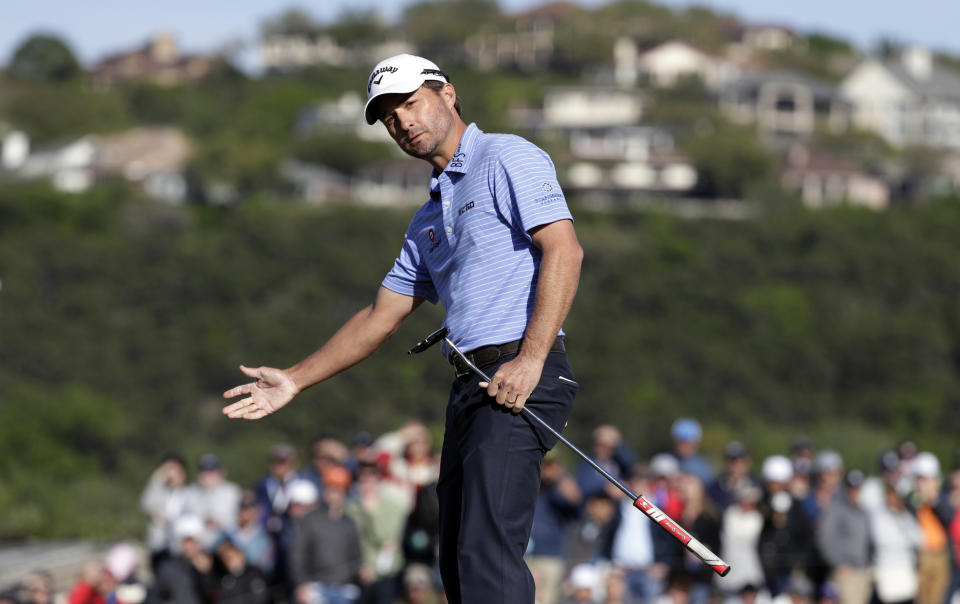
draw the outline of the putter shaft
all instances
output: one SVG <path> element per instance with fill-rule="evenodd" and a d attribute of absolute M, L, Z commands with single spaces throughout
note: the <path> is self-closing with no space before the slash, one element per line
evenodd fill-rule
<path fill-rule="evenodd" d="M 644 497 L 635 493 L 603 468 L 587 454 L 582 451 L 525 405 L 521 410 L 527 417 L 537 422 L 633 501 L 633 505 L 644 513 L 680 542 L 690 551 L 722 577 L 727 576 L 731 567 L 699 541 L 681 527 L 655 504 Z M 492 379 L 464 355 L 448 336 L 448 331 L 444 328 L 431 334 L 412 349 L 410 353 L 419 352 L 442 339 L 459 358 L 474 372 L 488 384 Z"/>

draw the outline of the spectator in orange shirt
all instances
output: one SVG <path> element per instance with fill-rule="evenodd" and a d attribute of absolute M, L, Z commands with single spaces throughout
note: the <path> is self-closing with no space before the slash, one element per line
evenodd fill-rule
<path fill-rule="evenodd" d="M 945 526 L 946 522 L 940 515 L 940 488 L 942 478 L 938 459 L 931 452 L 919 452 L 910 464 L 915 481 L 912 500 L 923 536 L 922 543 L 918 556 L 918 591 L 915 604 L 942 604 L 950 583 L 950 563 L 948 553 L 948 538 Z"/>

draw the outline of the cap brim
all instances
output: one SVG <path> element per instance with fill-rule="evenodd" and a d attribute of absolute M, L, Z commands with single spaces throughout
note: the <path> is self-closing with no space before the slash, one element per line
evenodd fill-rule
<path fill-rule="evenodd" d="M 387 87 L 377 92 L 376 94 L 369 98 L 365 106 L 364 113 L 367 122 L 370 126 L 378 121 L 379 117 L 375 112 L 377 106 L 374 102 L 378 97 L 388 94 L 408 94 L 417 90 L 428 79 L 424 78 L 414 82 L 399 82 L 390 87 Z"/>

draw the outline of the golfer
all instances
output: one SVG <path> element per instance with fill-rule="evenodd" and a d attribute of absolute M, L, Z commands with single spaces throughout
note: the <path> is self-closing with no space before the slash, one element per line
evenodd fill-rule
<path fill-rule="evenodd" d="M 428 201 L 414 215 L 398 258 L 379 288 L 374 303 L 353 316 L 319 349 L 289 369 L 240 367 L 254 381 L 226 391 L 224 398 L 245 397 L 223 408 L 230 418 L 259 419 L 284 407 L 302 390 L 331 377 L 371 355 L 424 300 L 444 305 L 451 341 L 492 378 L 481 382 L 456 356 L 445 350 L 456 374 L 449 398 L 437 491 L 440 505 L 440 569 L 447 597 L 452 604 L 533 603 L 534 581 L 524 562 L 538 491 L 541 459 L 556 439 L 519 413 L 526 404 L 558 431 L 564 427 L 578 387 L 566 358 L 561 327 L 575 296 L 583 253 L 551 160 L 542 150 L 518 136 L 486 133 L 461 119 L 461 102 L 446 73 L 424 58 L 401 53 L 376 65 L 367 83 L 366 122 L 381 121 L 402 150 L 433 165 Z"/>

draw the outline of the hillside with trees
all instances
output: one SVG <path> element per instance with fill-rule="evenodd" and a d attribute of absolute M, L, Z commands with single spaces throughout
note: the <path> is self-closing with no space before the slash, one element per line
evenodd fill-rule
<path fill-rule="evenodd" d="M 122 175 L 101 174 L 84 193 L 57 192 L 46 179 L 21 177 L 0 170 L 0 539 L 141 536 L 144 523 L 136 498 L 162 453 L 175 450 L 192 459 L 209 450 L 221 455 L 233 481 L 248 484 L 263 474 L 270 445 L 287 440 L 304 452 L 311 439 L 327 435 L 349 440 L 360 429 L 376 434 L 418 417 L 440 435 L 450 368 L 436 351 L 408 358 L 406 349 L 442 323 L 442 309 L 424 305 L 370 361 L 309 392 L 283 412 L 257 423 L 230 422 L 221 415 L 221 392 L 242 380 L 238 364 L 286 366 L 313 350 L 355 311 L 369 303 L 399 248 L 411 208 L 305 204 L 281 174 L 280 166 L 290 158 L 351 177 L 372 163 L 401 157 L 393 144 L 330 128 L 297 133 L 298 120 L 312 107 L 363 91 L 370 64 L 316 65 L 254 76 L 237 69 L 228 55 L 212 57 L 203 78 L 170 84 L 142 80 L 96 86 L 64 41 L 47 33 L 28 35 L 0 76 L 0 142 L 7 131 L 23 131 L 34 149 L 145 126 L 176 127 L 192 140 L 192 155 L 184 169 L 188 192 L 180 205 L 159 202 Z M 666 128 L 703 177 L 697 206 L 709 210 L 716 198 L 734 198 L 744 209 L 736 220 L 684 218 L 668 204 L 602 206 L 571 194 L 570 200 L 586 255 L 579 294 L 566 326 L 571 359 L 582 388 L 566 434 L 584 444 L 597 423 L 615 423 L 641 455 L 666 449 L 668 426 L 678 415 L 696 416 L 704 425 L 704 450 L 715 457 L 732 437 L 749 443 L 757 456 L 784 451 L 794 436 L 806 434 L 841 451 L 850 464 L 872 469 L 879 448 L 910 438 L 949 460 L 960 425 L 960 198 L 934 169 L 941 152 L 930 148 L 894 148 L 874 133 L 817 131 L 813 141 L 861 170 L 894 170 L 902 179 L 888 210 L 880 212 L 842 206 L 811 212 L 779 184 L 782 156 L 758 140 L 755 129 L 724 118 L 700 81 L 685 81 L 670 90 L 642 85 L 646 120 Z M 471 34 L 510 34 L 540 15 L 506 15 L 494 1 L 430 0 L 409 5 L 397 23 L 384 23 L 375 13 L 349 12 L 333 23 L 319 23 L 304 12 L 285 12 L 263 24 L 263 32 L 330 36 L 352 57 L 369 45 L 401 38 L 423 52 L 447 58 L 468 119 L 489 131 L 516 131 L 515 113 L 538 106 L 550 86 L 594 83 L 609 75 L 612 47 L 619 36 L 632 36 L 644 49 L 680 36 L 717 51 L 740 31 L 736 18 L 701 8 L 674 10 L 641 0 L 623 0 L 592 8 L 553 2 L 555 55 L 545 70 L 482 69 L 470 63 L 462 40 Z M 756 59 L 768 68 L 797 70 L 833 83 L 862 56 L 845 41 L 808 31 L 794 48 L 763 53 Z M 560 137 L 535 138 L 563 166 L 572 161 Z M 939 55 L 950 70 L 960 70 L 960 58 Z M 890 40 L 879 51 L 893 55 L 901 49 Z"/>
<path fill-rule="evenodd" d="M 290 408 L 260 423 L 235 423 L 221 417 L 219 393 L 241 380 L 238 364 L 291 364 L 320 344 L 344 319 L 369 302 L 398 249 L 410 212 L 349 208 L 315 209 L 288 203 L 248 203 L 237 209 L 177 208 L 138 199 L 120 182 L 79 200 L 36 186 L 0 190 L 0 477 L 0 537 L 139 534 L 142 521 L 135 501 L 147 474 L 163 452 L 176 449 L 192 457 L 210 449 L 221 453 L 235 480 L 250 483 L 262 473 L 270 444 L 289 440 L 304 449 L 315 436 L 330 435 L 349 440 L 357 430 L 385 431 L 414 416 L 440 432 L 449 367 L 436 351 L 409 358 L 405 349 L 441 323 L 442 310 L 426 305 L 369 362 L 309 392 Z M 705 424 L 705 450 L 717 452 L 732 437 L 752 443 L 758 455 L 782 449 L 802 432 L 840 449 L 852 463 L 871 464 L 878 448 L 908 437 L 945 456 L 950 454 L 960 425 L 960 245 L 955 235 L 960 209 L 957 200 L 884 213 L 845 209 L 816 213 L 783 209 L 746 221 L 682 220 L 663 213 L 596 212 L 573 206 L 586 256 L 579 295 L 566 326 L 571 358 L 583 387 L 567 435 L 583 443 L 596 423 L 614 422 L 642 455 L 667 447 L 667 427 L 677 415 L 694 415 Z"/>

